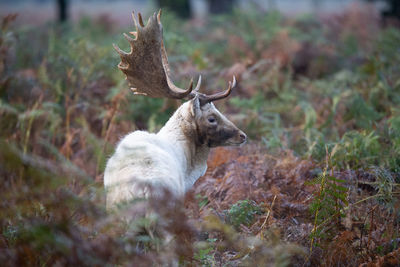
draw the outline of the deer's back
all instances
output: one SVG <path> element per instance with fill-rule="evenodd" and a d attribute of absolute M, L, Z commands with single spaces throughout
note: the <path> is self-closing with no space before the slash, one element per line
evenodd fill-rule
<path fill-rule="evenodd" d="M 157 135 L 142 131 L 136 131 L 124 137 L 118 145 L 114 154 L 107 163 L 104 176 L 104 181 L 107 197 L 107 206 L 110 207 L 120 202 L 129 200 L 140 197 L 147 197 L 148 191 L 144 189 L 144 185 L 149 185 L 153 188 L 159 189 L 166 188 L 176 195 L 181 195 L 184 193 L 183 174 L 182 168 L 174 153 L 174 147 L 169 143 L 162 139 Z"/>

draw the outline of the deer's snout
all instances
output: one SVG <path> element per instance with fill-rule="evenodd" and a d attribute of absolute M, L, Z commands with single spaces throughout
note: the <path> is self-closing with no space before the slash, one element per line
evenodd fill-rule
<path fill-rule="evenodd" d="M 247 135 L 242 131 L 239 131 L 239 138 L 241 142 L 241 143 L 245 143 L 247 139 Z"/>

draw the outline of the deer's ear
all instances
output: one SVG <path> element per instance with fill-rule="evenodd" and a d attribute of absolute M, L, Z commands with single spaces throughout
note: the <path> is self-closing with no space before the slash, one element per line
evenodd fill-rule
<path fill-rule="evenodd" d="M 190 110 L 193 117 L 196 117 L 197 113 L 198 115 L 200 111 L 200 104 L 199 97 L 197 95 L 192 99 L 192 103 L 191 108 Z"/>

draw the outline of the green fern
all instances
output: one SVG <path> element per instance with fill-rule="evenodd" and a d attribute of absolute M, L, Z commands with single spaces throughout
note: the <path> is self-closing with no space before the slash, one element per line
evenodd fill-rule
<path fill-rule="evenodd" d="M 311 241 L 310 251 L 316 243 L 316 240 L 326 239 L 335 234 L 334 227 L 339 225 L 341 217 L 344 216 L 344 210 L 349 204 L 347 200 L 348 190 L 345 186 L 345 180 L 339 179 L 333 176 L 333 172 L 331 169 L 331 173 L 329 176 L 328 171 L 330 166 L 330 157 L 328 154 L 327 159 L 327 163 L 323 172 L 314 179 L 307 183 L 310 185 L 318 185 L 319 189 L 309 207 L 311 213 L 314 218 L 314 222 L 313 229 L 310 235 Z"/>

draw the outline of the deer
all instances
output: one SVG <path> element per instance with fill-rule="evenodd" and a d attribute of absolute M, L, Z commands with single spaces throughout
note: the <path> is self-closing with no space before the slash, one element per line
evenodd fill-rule
<path fill-rule="evenodd" d="M 132 16 L 136 31 L 123 35 L 130 44 L 131 52 L 125 52 L 114 44 L 114 48 L 119 54 L 121 61 L 117 66 L 125 75 L 134 94 L 150 97 L 187 100 L 174 113 L 160 130 L 156 133 L 150 133 L 146 131 L 137 130 L 128 134 L 117 144 L 114 154 L 108 159 L 104 174 L 104 184 L 106 192 L 106 208 L 114 208 L 120 203 L 129 201 L 135 198 L 147 198 L 151 194 L 159 194 L 165 189 L 178 198 L 183 198 L 185 194 L 207 170 L 207 159 L 211 149 L 220 146 L 238 146 L 244 144 L 247 138 L 246 134 L 220 113 L 212 102 L 227 98 L 237 83 L 234 75 L 226 90 L 210 95 L 199 92 L 201 84 L 201 75 L 194 89 L 192 78 L 187 89 L 182 89 L 175 85 L 171 79 L 166 50 L 164 46 L 161 11 L 152 15 L 144 26 L 142 16 L 138 12 L 138 22 L 133 12 Z M 142 184 L 150 185 L 154 190 L 147 190 Z"/>

